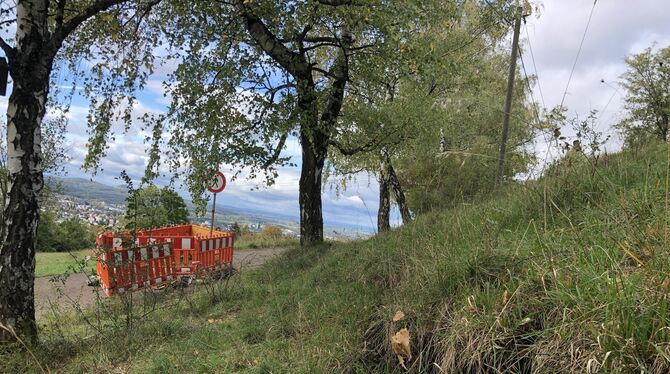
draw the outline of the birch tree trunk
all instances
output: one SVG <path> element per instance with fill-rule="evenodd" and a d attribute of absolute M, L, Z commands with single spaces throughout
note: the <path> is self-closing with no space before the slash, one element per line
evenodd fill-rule
<path fill-rule="evenodd" d="M 380 163 L 379 178 L 379 204 L 377 221 L 378 225 L 378 234 L 390 230 L 390 195 L 388 175 L 387 171 L 388 169 L 383 157 Z"/>
<path fill-rule="evenodd" d="M 17 2 L 17 25 L 15 53 L 8 58 L 13 85 L 7 112 L 7 155 L 8 181 L 3 220 L 0 232 L 0 323 L 24 337 L 35 338 L 37 334 L 34 299 L 35 238 L 39 215 L 38 200 L 44 185 L 41 155 L 41 123 L 45 113 L 52 59 L 45 56 L 45 44 L 48 39 L 47 18 L 48 0 L 29 0 Z M 0 334 L 0 340 L 7 340 L 12 335 L 3 330 Z"/>
<path fill-rule="evenodd" d="M 387 151 L 383 149 L 382 154 L 382 160 L 384 160 L 385 170 L 388 183 L 394 194 L 396 204 L 397 204 L 400 211 L 403 223 L 404 224 L 411 222 L 412 220 L 411 214 L 406 202 L 404 191 L 400 183 Z"/>

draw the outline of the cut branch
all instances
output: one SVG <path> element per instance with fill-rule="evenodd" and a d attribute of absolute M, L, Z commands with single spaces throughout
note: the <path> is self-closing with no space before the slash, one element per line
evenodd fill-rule
<path fill-rule="evenodd" d="M 284 147 L 288 136 L 288 132 L 283 134 L 280 138 L 278 143 L 274 150 L 272 155 L 268 158 L 262 166 L 262 169 L 266 169 L 272 165 L 276 163 Z"/>

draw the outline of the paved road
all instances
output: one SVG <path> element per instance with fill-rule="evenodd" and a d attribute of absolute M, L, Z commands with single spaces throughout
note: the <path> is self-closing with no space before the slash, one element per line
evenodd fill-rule
<path fill-rule="evenodd" d="M 37 317 L 49 312 L 54 308 L 65 308 L 72 309 L 74 304 L 78 304 L 83 307 L 91 305 L 95 300 L 95 288 L 86 285 L 87 275 L 82 273 L 72 274 L 64 281 L 55 281 L 50 277 L 36 278 L 35 283 L 36 309 Z M 247 249 L 234 252 L 233 261 L 235 268 L 241 271 L 252 269 L 264 263 L 270 259 L 284 252 L 286 248 L 269 248 L 267 249 Z"/>

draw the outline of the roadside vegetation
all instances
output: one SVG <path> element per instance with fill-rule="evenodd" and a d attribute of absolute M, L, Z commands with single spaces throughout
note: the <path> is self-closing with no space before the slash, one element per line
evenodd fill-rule
<path fill-rule="evenodd" d="M 95 315 L 94 311 L 43 322 L 41 344 L 31 349 L 38 361 L 54 370 L 82 372 L 123 370 L 133 372 L 403 372 L 388 340 L 399 328 L 408 327 L 413 357 L 405 363 L 410 372 L 604 372 L 667 372 L 670 368 L 668 241 L 668 189 L 670 147 L 663 143 L 653 143 L 643 148 L 601 157 L 597 163 L 586 157 L 570 157 L 552 169 L 552 176 L 522 185 L 510 185 L 499 195 L 480 202 L 422 215 L 413 223 L 366 241 L 333 244 L 309 249 L 296 248 L 253 272 L 239 274 L 226 281 L 215 298 L 203 287 L 186 301 L 163 303 L 152 313 L 136 320 L 129 330 L 102 321 L 98 332 L 84 322 Z M 34 359 L 25 350 L 23 354 L 3 355 L 1 362 L 9 368 L 36 370 Z M 398 321 L 391 320 L 399 309 L 406 316 Z"/>
<path fill-rule="evenodd" d="M 289 248 L 299 245 L 299 239 L 283 233 L 279 227 L 272 225 L 266 225 L 257 233 L 251 231 L 245 226 L 241 226 L 236 223 L 233 226 L 233 231 L 236 233 L 235 250 L 244 249 L 282 248 Z"/>

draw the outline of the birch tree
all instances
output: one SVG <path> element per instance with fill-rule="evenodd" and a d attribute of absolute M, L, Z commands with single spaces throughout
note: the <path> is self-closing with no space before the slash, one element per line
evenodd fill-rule
<path fill-rule="evenodd" d="M 450 129 L 474 136 L 468 123 L 448 124 L 458 107 L 449 101 L 467 97 L 467 83 L 481 80 L 477 76 L 483 72 L 482 66 L 492 63 L 490 57 L 508 29 L 499 16 L 506 11 L 504 2 L 495 5 L 468 1 L 444 5 L 440 12 L 431 15 L 428 21 L 417 24 L 411 36 L 386 44 L 386 50 L 363 67 L 360 74 L 367 78 L 352 83 L 350 99 L 346 102 L 347 115 L 342 119 L 352 130 L 342 134 L 332 143 L 336 151 L 332 155 L 333 174 L 346 182 L 342 175 L 349 175 L 363 170 L 376 175 L 379 186 L 378 232 L 390 229 L 390 202 L 395 201 L 404 224 L 412 219 L 405 191 L 412 181 L 399 178 L 408 174 L 404 167 L 422 169 L 424 165 L 405 164 L 405 161 L 417 153 L 417 148 L 425 149 L 432 157 L 443 151 L 437 143 L 446 143 L 443 130 Z M 425 179 L 434 179 L 438 176 L 423 175 Z M 431 170 L 436 171 L 435 165 L 431 163 Z"/>
<path fill-rule="evenodd" d="M 7 329 L 26 337 L 33 338 L 37 336 L 34 295 L 35 238 L 39 217 L 39 198 L 44 186 L 42 147 L 42 124 L 47 108 L 50 89 L 50 79 L 54 65 L 69 38 L 91 19 L 110 9 L 119 9 L 125 4 L 124 11 L 143 11 L 158 1 L 102 0 L 14 0 L 0 3 L 0 14 L 3 18 L 0 22 L 6 34 L 14 32 L 14 40 L 0 38 L 0 47 L 7 57 L 12 86 L 7 113 L 7 159 L 8 181 L 3 220 L 0 232 L 0 323 Z M 0 340 L 6 340 L 12 335 L 4 328 L 0 333 Z"/>

